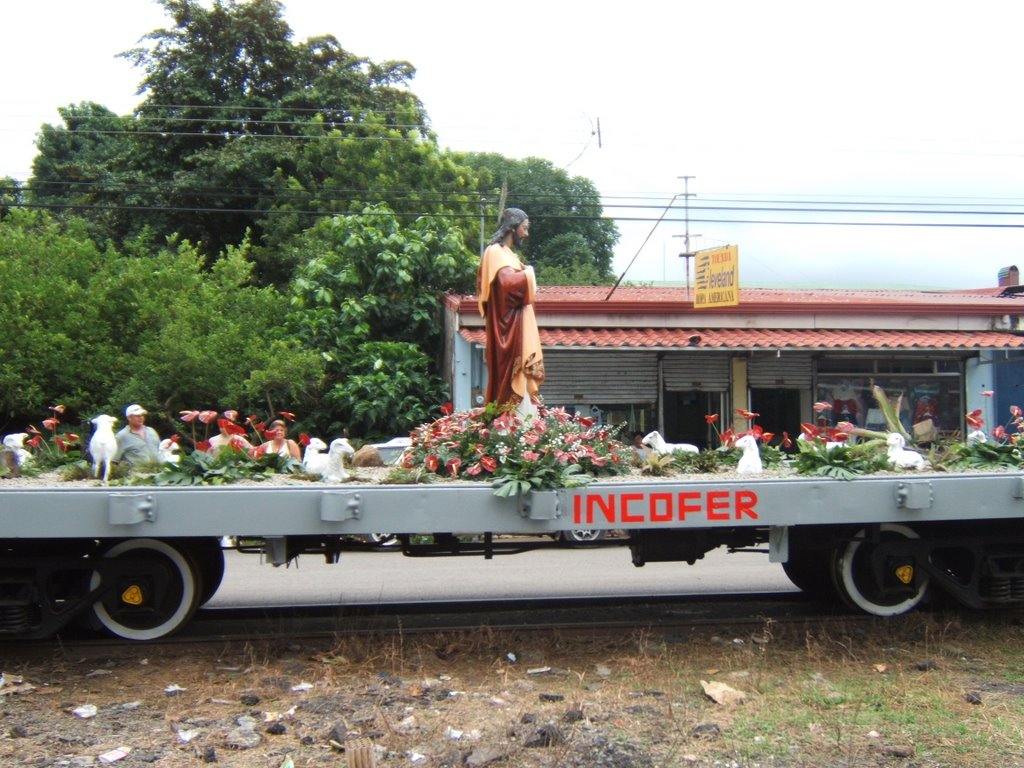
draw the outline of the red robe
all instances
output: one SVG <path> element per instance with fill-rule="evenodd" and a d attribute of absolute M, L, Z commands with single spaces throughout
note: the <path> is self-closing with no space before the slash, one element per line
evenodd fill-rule
<path fill-rule="evenodd" d="M 482 259 L 478 276 L 479 308 L 486 321 L 486 339 L 485 358 L 488 374 L 486 402 L 517 405 L 528 397 L 532 400 L 537 398 L 544 375 L 543 359 L 533 307 L 535 288 L 532 270 L 527 270 L 511 250 L 499 244 L 488 246 Z"/>

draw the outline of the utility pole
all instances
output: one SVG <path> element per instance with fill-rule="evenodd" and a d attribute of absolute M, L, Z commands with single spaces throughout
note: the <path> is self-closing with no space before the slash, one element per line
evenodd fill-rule
<path fill-rule="evenodd" d="M 695 252 L 691 249 L 690 244 L 691 235 L 689 231 L 689 198 L 695 196 L 695 193 L 689 193 L 688 188 L 688 183 L 694 176 L 685 175 L 678 177 L 684 181 L 684 191 L 681 195 L 684 199 L 685 230 L 682 236 L 684 241 L 684 251 L 678 255 L 685 260 L 686 292 L 688 297 L 690 292 L 689 269 L 690 260 L 695 256 Z M 695 233 L 692 237 L 696 238 L 702 236 Z M 680 237 L 680 235 L 675 235 L 675 237 Z"/>

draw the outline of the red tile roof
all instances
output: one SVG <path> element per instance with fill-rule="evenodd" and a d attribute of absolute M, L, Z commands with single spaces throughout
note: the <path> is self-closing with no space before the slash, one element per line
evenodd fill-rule
<path fill-rule="evenodd" d="M 543 328 L 539 331 L 543 347 L 652 348 L 758 349 L 774 350 L 785 349 L 898 350 L 929 350 L 1024 349 L 1024 336 L 998 332 L 912 331 L 884 330 L 807 330 L 706 328 L 670 329 L 636 328 L 596 329 Z M 483 345 L 485 340 L 484 329 L 467 329 L 459 332 L 468 342 Z"/>
<path fill-rule="evenodd" d="M 707 313 L 712 314 L 753 314 L 814 312 L 819 313 L 839 312 L 864 314 L 885 313 L 919 313 L 923 311 L 983 315 L 1024 313 L 1024 287 L 999 287 L 945 291 L 871 289 L 787 289 L 741 288 L 739 306 L 696 310 L 693 306 L 693 290 L 682 287 L 650 286 L 623 286 L 613 290 L 608 286 L 543 286 L 537 291 L 536 306 L 538 314 L 588 313 L 633 314 L 656 312 L 663 314 Z M 476 297 L 471 295 L 447 297 L 448 304 L 463 313 L 476 312 Z"/>

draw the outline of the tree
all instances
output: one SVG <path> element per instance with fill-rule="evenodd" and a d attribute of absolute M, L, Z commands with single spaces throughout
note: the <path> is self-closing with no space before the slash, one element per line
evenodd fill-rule
<path fill-rule="evenodd" d="M 530 237 L 523 247 L 524 256 L 535 265 L 539 279 L 555 278 L 569 282 L 595 283 L 610 282 L 614 277 L 611 267 L 619 232 L 613 221 L 604 217 L 599 194 L 592 182 L 582 177 L 572 177 L 549 162 L 538 158 L 515 160 L 491 153 L 479 154 L 458 154 L 458 159 L 481 174 L 480 192 L 495 201 L 503 184 L 507 189 L 507 205 L 522 208 L 530 217 Z M 489 220 L 496 223 L 499 213 L 495 207 Z"/>
<path fill-rule="evenodd" d="M 167 417 L 182 409 L 230 407 L 241 409 L 288 404 L 301 412 L 301 400 L 317 384 L 322 372 L 320 357 L 283 334 L 281 328 L 287 309 L 286 298 L 274 289 L 252 287 L 245 248 L 231 250 L 209 270 L 201 253 L 185 242 L 147 254 L 150 242 L 132 242 L 124 254 L 109 246 L 101 249 L 89 238 L 86 223 L 72 217 L 61 225 L 44 212 L 15 210 L 0 222 L 0 360 L 0 407 L 5 418 L 20 428 L 58 402 L 87 419 L 101 411 L 118 412 L 127 402 L 144 401 Z"/>
<path fill-rule="evenodd" d="M 298 237 L 292 247 L 299 267 L 291 287 L 292 307 L 289 326 L 306 347 L 317 350 L 325 361 L 327 375 L 319 421 L 321 428 L 334 433 L 350 426 L 394 435 L 406 431 L 429 416 L 443 390 L 436 363 L 442 339 L 441 298 L 445 291 L 470 291 L 475 281 L 476 260 L 463 244 L 461 232 L 443 217 L 423 217 L 406 224 L 384 205 L 367 208 L 362 214 L 326 218 Z"/>

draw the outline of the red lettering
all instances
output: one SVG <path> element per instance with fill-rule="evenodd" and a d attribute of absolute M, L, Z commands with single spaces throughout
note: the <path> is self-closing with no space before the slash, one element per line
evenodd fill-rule
<path fill-rule="evenodd" d="M 701 496 L 701 492 L 684 492 L 679 494 L 679 520 L 685 523 L 685 517 L 688 512 L 697 512 L 701 511 L 702 507 L 700 503 Z M 687 503 L 691 501 L 696 501 L 696 503 Z"/>
<path fill-rule="evenodd" d="M 630 513 L 628 507 L 629 503 L 635 501 L 642 501 L 645 495 L 637 492 L 632 494 L 623 494 L 621 504 L 621 521 L 627 523 L 641 523 L 645 521 L 643 514 Z"/>
<path fill-rule="evenodd" d="M 650 520 L 653 522 L 669 522 L 673 519 L 672 498 L 671 494 L 663 493 L 651 494 L 650 503 Z"/>
<path fill-rule="evenodd" d="M 730 493 L 727 491 L 710 491 L 707 495 L 707 516 L 709 520 L 729 520 L 730 516 L 727 511 L 724 513 L 716 511 L 730 508 L 729 499 Z"/>
<path fill-rule="evenodd" d="M 594 523 L 594 510 L 596 506 L 607 522 L 611 523 L 615 523 L 615 495 L 611 493 L 608 497 L 594 496 L 587 496 L 586 521 L 587 525 Z"/>
<path fill-rule="evenodd" d="M 746 490 L 736 492 L 736 501 L 735 518 L 738 520 L 745 516 L 754 519 L 758 519 L 758 515 L 755 509 L 758 499 L 756 492 Z"/>
<path fill-rule="evenodd" d="M 573 516 L 574 524 L 578 525 L 582 523 L 582 515 L 581 511 L 582 507 L 582 497 L 578 495 L 573 497 Z"/>

